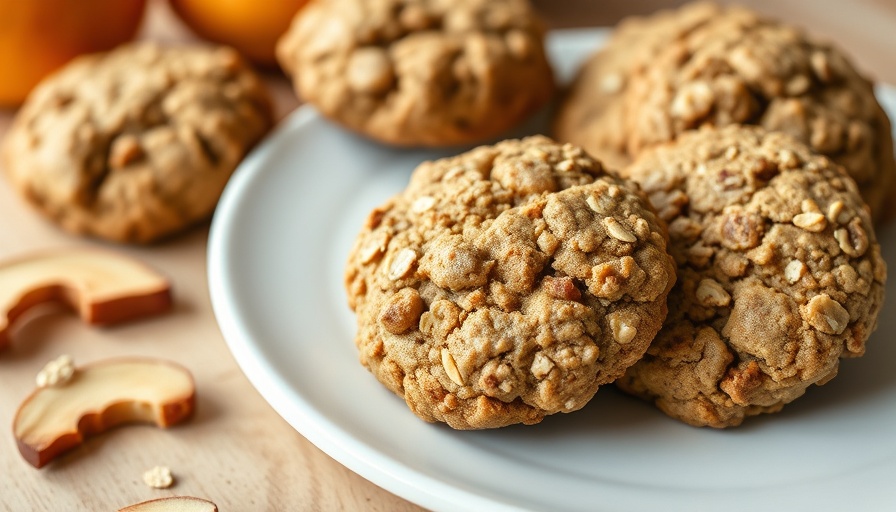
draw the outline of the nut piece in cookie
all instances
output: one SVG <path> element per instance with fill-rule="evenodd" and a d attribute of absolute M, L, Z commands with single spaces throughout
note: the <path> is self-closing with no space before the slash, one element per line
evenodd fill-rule
<path fill-rule="evenodd" d="M 455 157 L 423 163 L 415 170 L 405 190 L 371 213 L 349 256 L 345 277 L 349 303 L 359 319 L 356 341 L 362 363 L 387 387 L 405 399 L 412 411 L 426 421 L 440 421 L 458 429 L 494 428 L 517 423 L 534 424 L 550 414 L 576 411 L 588 402 L 600 386 L 613 381 L 642 356 L 666 314 L 666 297 L 675 280 L 674 263 L 666 250 L 666 231 L 636 186 L 605 173 L 601 165 L 576 146 L 558 144 L 542 136 L 481 147 Z"/>
<path fill-rule="evenodd" d="M 228 179 L 245 154 L 268 130 L 273 122 L 268 95 L 262 82 L 233 49 L 198 47 L 163 48 L 149 44 L 133 44 L 106 53 L 79 57 L 42 83 L 28 98 L 5 139 L 2 154 L 6 175 L 14 189 L 41 212 L 68 231 L 120 242 L 148 243 L 175 233 L 210 216 Z"/>
<path fill-rule="evenodd" d="M 862 76 L 839 49 L 814 40 L 794 27 L 764 18 L 748 9 L 695 2 L 677 10 L 624 22 L 605 48 L 585 64 L 559 111 L 554 125 L 557 138 L 580 145 L 597 156 L 622 167 L 647 147 L 673 140 L 682 133 L 702 126 L 755 125 L 789 134 L 844 167 L 858 185 L 861 195 L 878 221 L 893 214 L 891 201 L 886 200 L 896 192 L 896 174 L 890 121 L 876 99 L 871 81 Z"/>
<path fill-rule="evenodd" d="M 283 69 L 292 76 L 296 93 L 313 105 L 324 115 L 350 129 L 385 143 L 407 146 L 444 146 L 484 141 L 514 127 L 549 101 L 554 89 L 552 73 L 544 51 L 544 29 L 526 0 L 459 0 L 448 2 L 428 0 L 315 0 L 302 9 L 278 44 L 278 59 Z"/>
<path fill-rule="evenodd" d="M 654 402 L 664 413 L 696 426 L 726 427 L 739 425 L 747 416 L 776 411 L 803 394 L 811 384 L 823 384 L 836 375 L 841 358 L 862 356 L 868 336 L 875 330 L 883 299 L 886 269 L 867 210 L 852 179 L 839 166 L 785 134 L 754 127 L 729 126 L 723 129 L 703 129 L 684 134 L 674 143 L 645 151 L 623 174 L 638 183 L 655 203 L 662 204 L 663 218 L 669 224 L 670 250 L 678 266 L 678 283 L 669 295 L 669 316 L 642 360 L 631 367 L 617 383 L 620 388 Z"/>

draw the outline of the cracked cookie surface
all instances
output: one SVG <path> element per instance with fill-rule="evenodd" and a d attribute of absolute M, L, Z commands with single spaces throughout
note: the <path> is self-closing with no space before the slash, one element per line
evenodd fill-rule
<path fill-rule="evenodd" d="M 4 165 L 9 181 L 31 204 L 68 231 L 123 242 L 149 243 L 181 230 L 210 216 L 228 179 L 247 151 L 268 131 L 273 121 L 268 95 L 260 80 L 232 49 L 197 47 L 164 48 L 149 44 L 133 44 L 106 53 L 80 57 L 38 86 L 19 112 L 3 147 Z"/>
<path fill-rule="evenodd" d="M 484 146 L 455 157 L 423 163 L 415 170 L 406 189 L 371 213 L 350 254 L 344 278 L 350 305 L 358 317 L 357 343 L 362 363 L 388 388 L 405 399 L 412 411 L 425 420 L 445 422 L 457 429 L 493 428 L 516 423 L 535 424 L 548 414 L 576 411 L 588 402 L 600 385 L 613 381 L 641 356 L 659 328 L 666 311 L 665 297 L 674 283 L 674 265 L 666 250 L 665 230 L 635 186 L 605 173 L 601 165 L 575 146 L 557 144 L 543 136 Z"/>
<path fill-rule="evenodd" d="M 495 136 L 513 127 L 549 101 L 554 88 L 552 74 L 543 49 L 544 30 L 526 0 L 316 0 L 303 8 L 278 44 L 278 62 L 292 77 L 296 92 L 326 116 L 357 132 L 386 143 L 414 146 L 441 146 L 478 142 Z"/>
<path fill-rule="evenodd" d="M 700 3 L 625 23 L 607 47 L 586 63 L 554 123 L 557 137 L 583 146 L 600 158 L 609 153 L 622 166 L 647 147 L 672 140 L 685 131 L 708 125 L 751 124 L 787 133 L 844 166 L 855 181 L 877 220 L 893 215 L 888 199 L 896 190 L 896 171 L 890 122 L 875 97 L 872 84 L 856 70 L 847 57 L 835 47 L 815 41 L 796 28 L 763 17 L 743 8 Z M 600 93 L 607 83 L 620 85 L 614 94 Z"/>
<path fill-rule="evenodd" d="M 886 270 L 867 210 L 854 183 L 840 167 L 785 134 L 749 127 L 730 126 L 719 130 L 705 128 L 682 135 L 676 142 L 645 151 L 623 174 L 640 184 L 669 226 L 670 250 L 678 267 L 678 282 L 669 296 L 669 315 L 644 357 L 616 382 L 620 388 L 654 402 L 664 413 L 696 426 L 726 427 L 739 425 L 747 416 L 776 411 L 803 394 L 811 384 L 823 384 L 836 375 L 841 358 L 862 356 L 868 336 L 874 331 L 883 299 Z"/>

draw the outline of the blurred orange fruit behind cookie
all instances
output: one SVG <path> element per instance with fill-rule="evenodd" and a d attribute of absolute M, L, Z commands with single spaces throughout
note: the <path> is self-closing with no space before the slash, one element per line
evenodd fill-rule
<path fill-rule="evenodd" d="M 199 36 L 212 41 L 232 46 L 254 62 L 265 67 L 276 67 L 274 52 L 277 39 L 285 32 L 295 14 L 309 0 L 170 0 L 173 9 L 188 26 Z"/>
<path fill-rule="evenodd" d="M 16 106 L 22 102 L 30 91 L 41 79 L 79 54 L 108 50 L 132 39 L 138 30 L 145 8 L 146 0 L 0 0 L 0 92 L 0 106 Z"/>

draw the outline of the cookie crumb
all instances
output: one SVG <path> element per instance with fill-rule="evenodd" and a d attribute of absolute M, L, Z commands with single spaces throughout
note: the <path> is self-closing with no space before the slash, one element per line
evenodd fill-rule
<path fill-rule="evenodd" d="M 166 489 L 171 487 L 174 482 L 170 469 L 165 466 L 156 466 L 143 473 L 143 481 L 147 486 L 158 489 Z"/>
<path fill-rule="evenodd" d="M 728 305 L 731 299 L 730 295 L 716 280 L 705 278 L 700 281 L 696 290 L 696 296 L 699 303 L 708 307 L 716 306 L 723 307 Z"/>
<path fill-rule="evenodd" d="M 41 371 L 36 375 L 36 383 L 38 387 L 59 387 L 63 386 L 69 382 L 74 374 L 75 370 L 72 357 L 68 355 L 62 355 L 57 358 L 47 363 Z"/>
<path fill-rule="evenodd" d="M 542 352 L 537 352 L 534 357 L 530 370 L 533 375 L 538 379 L 542 379 L 549 374 L 549 373 L 555 366 L 552 360 Z"/>

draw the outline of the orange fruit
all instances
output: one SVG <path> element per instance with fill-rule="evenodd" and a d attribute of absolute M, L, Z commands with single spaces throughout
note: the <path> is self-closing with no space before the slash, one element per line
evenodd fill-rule
<path fill-rule="evenodd" d="M 199 36 L 212 41 L 232 46 L 254 62 L 267 67 L 276 67 L 275 48 L 277 40 L 287 29 L 293 17 L 308 0 L 170 0 L 173 9 L 188 26 Z"/>
<path fill-rule="evenodd" d="M 0 69 L 3 75 L 0 79 L 0 106 L 15 106 L 21 103 L 30 91 L 41 79 L 79 54 L 108 50 L 133 38 L 142 20 L 146 0 L 0 0 Z"/>

